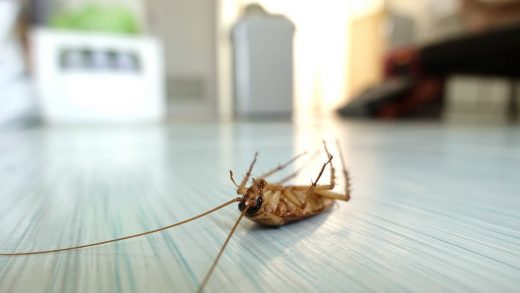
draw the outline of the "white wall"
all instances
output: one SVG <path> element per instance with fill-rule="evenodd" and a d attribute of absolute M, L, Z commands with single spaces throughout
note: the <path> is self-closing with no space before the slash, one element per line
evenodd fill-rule
<path fill-rule="evenodd" d="M 215 27 L 216 19 L 216 1 L 212 0 L 148 0 L 147 5 L 147 15 L 150 33 L 160 38 L 164 45 L 165 50 L 168 92 L 170 104 L 170 114 L 176 117 L 183 118 L 194 115 L 215 117 L 217 113 L 216 68 L 216 31 Z"/>

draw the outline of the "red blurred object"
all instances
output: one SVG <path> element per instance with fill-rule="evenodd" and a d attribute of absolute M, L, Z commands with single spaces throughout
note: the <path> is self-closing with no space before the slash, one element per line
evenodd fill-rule
<path fill-rule="evenodd" d="M 416 48 L 412 47 L 408 47 L 395 50 L 386 55 L 384 59 L 384 75 L 385 79 L 397 76 L 410 75 L 420 75 L 422 72 L 419 62 L 419 52 Z"/>
<path fill-rule="evenodd" d="M 387 54 L 384 63 L 384 76 L 385 80 L 405 77 L 413 81 L 410 86 L 401 96 L 386 103 L 382 103 L 378 110 L 374 113 L 376 117 L 385 118 L 436 118 L 441 116 L 443 105 L 444 79 L 437 76 L 431 76 L 425 75 L 420 65 L 419 49 L 412 47 L 399 49 Z"/>

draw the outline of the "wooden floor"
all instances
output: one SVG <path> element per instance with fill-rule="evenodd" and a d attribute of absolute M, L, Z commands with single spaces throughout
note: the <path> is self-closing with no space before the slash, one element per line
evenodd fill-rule
<path fill-rule="evenodd" d="M 352 176 L 353 192 L 352 201 L 339 203 L 327 213 L 277 229 L 261 228 L 247 219 L 241 223 L 208 284 L 206 292 L 400 292 L 404 291 L 425 292 L 520 292 L 520 127 L 437 124 L 392 124 L 342 122 L 300 126 L 283 123 L 208 125 L 153 127 L 36 128 L 23 130 L 5 130 L 0 133 L 0 252 L 28 251 L 63 247 L 104 240 L 165 226 L 209 209 L 236 196 L 227 174 L 230 168 L 240 177 L 249 164 L 255 151 L 260 151 L 256 175 L 304 150 L 313 151 L 320 148 L 321 138 L 332 142 L 339 137 Z M 239 213 L 235 204 L 202 219 L 158 234 L 83 250 L 34 256 L 0 257 L 0 292 L 192 292 L 196 290 Z M 325 158 L 322 154 L 296 180 L 308 185 Z M 281 174 L 281 178 L 306 161 L 302 161 Z"/>

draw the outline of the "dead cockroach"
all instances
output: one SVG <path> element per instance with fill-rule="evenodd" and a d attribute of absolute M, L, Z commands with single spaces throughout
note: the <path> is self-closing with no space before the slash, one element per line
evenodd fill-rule
<path fill-rule="evenodd" d="M 66 251 L 79 249 L 106 244 L 155 233 L 175 227 L 203 217 L 235 202 L 239 203 L 238 207 L 241 213 L 232 228 L 213 263 L 198 288 L 198 292 L 201 292 L 208 281 L 229 241 L 241 220 L 245 216 L 261 225 L 268 226 L 279 226 L 318 214 L 332 206 L 335 200 L 341 200 L 348 201 L 350 197 L 350 184 L 349 175 L 346 169 L 344 159 L 338 141 L 337 146 L 343 170 L 342 171 L 345 182 L 345 193 L 341 194 L 333 191 L 335 184 L 335 170 L 332 163 L 333 156 L 329 152 L 325 142 L 323 142 L 324 149 L 327 155 L 327 160 L 322 166 L 315 180 L 309 185 L 283 185 L 290 179 L 296 176 L 298 171 L 275 183 L 269 183 L 266 178 L 282 170 L 304 154 L 298 155 L 287 162 L 260 176 L 252 179 L 252 183 L 248 188 L 246 185 L 251 177 L 252 171 L 257 159 L 258 153 L 255 154 L 246 174 L 239 185 L 234 181 L 232 170 L 229 177 L 236 187 L 237 194 L 241 196 L 191 218 L 157 229 L 114 239 L 71 247 L 39 251 L 27 252 L 0 253 L 0 256 L 17 256 L 41 254 Z M 328 164 L 330 171 L 330 180 L 328 184 L 318 185 L 319 180 Z"/>

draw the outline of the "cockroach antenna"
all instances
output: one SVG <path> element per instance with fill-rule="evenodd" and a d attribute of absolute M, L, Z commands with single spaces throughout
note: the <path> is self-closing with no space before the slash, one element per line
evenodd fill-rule
<path fill-rule="evenodd" d="M 143 236 L 151 234 L 160 232 L 174 227 L 179 226 L 192 221 L 200 218 L 212 213 L 233 203 L 238 202 L 242 199 L 238 197 L 214 208 L 195 216 L 179 222 L 166 226 L 156 229 L 136 234 L 126 236 L 109 240 L 76 246 L 63 248 L 54 249 L 38 251 L 26 252 L 0 253 L 0 256 L 14 256 L 33 255 L 40 254 L 53 253 L 74 250 L 80 249 L 107 244 L 115 242 Z"/>
<path fill-rule="evenodd" d="M 216 258 L 215 259 L 199 287 L 197 291 L 197 293 L 201 293 L 207 283 L 213 272 L 225 249 L 228 243 L 235 231 L 238 225 L 243 217 L 246 213 L 249 208 L 249 204 L 250 203 L 246 202 L 246 206 L 247 206 L 242 212 L 236 221 L 234 225 L 230 231 Z"/>

